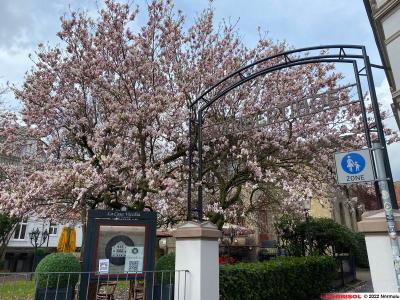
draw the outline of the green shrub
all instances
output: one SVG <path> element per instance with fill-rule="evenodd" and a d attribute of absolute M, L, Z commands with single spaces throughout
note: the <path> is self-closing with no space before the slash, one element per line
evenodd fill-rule
<path fill-rule="evenodd" d="M 287 254 L 294 256 L 304 256 L 305 254 L 314 255 L 332 255 L 332 250 L 336 253 L 354 253 L 358 248 L 358 242 L 354 232 L 342 225 L 337 223 L 333 220 L 328 218 L 310 218 L 308 222 L 297 220 L 288 220 L 288 216 L 284 216 L 275 224 L 275 228 L 280 239 L 280 246 L 284 249 Z"/>
<path fill-rule="evenodd" d="M 43 257 L 47 255 L 49 253 L 44 249 L 40 248 L 39 247 L 36 251 L 35 255 L 39 256 L 43 256 Z"/>
<path fill-rule="evenodd" d="M 5 262 L 5 261 L 0 260 L 0 270 L 4 270 Z"/>
<path fill-rule="evenodd" d="M 285 214 L 278 218 L 273 225 L 279 239 L 279 247 L 284 250 L 285 254 L 291 256 L 304 256 L 304 246 L 305 238 L 304 233 L 299 232 L 298 228 L 302 221 L 301 219 L 295 216 Z"/>
<path fill-rule="evenodd" d="M 272 261 L 253 263 L 243 263 L 231 265 L 220 265 L 220 299 L 239 300 L 244 300 L 249 299 L 253 300 L 274 299 L 287 300 L 291 299 L 302 300 L 306 300 L 319 299 L 321 294 L 328 291 L 331 283 L 336 274 L 336 265 L 333 258 L 326 256 L 310 256 L 306 257 L 283 257 Z"/>
<path fill-rule="evenodd" d="M 355 244 L 357 244 L 354 250 L 355 262 L 358 267 L 368 268 L 369 264 L 367 250 L 366 246 L 365 237 L 362 233 L 354 233 L 354 237 L 357 243 Z"/>
<path fill-rule="evenodd" d="M 77 258 L 71 254 L 67 253 L 52 253 L 41 260 L 37 267 L 35 271 L 35 277 L 37 281 L 37 288 L 46 288 L 46 286 L 51 289 L 52 288 L 64 288 L 68 286 L 75 286 L 79 278 L 79 274 L 73 274 L 69 273 L 61 274 L 62 273 L 49 274 L 49 272 L 80 272 L 81 270 L 80 264 Z"/>
<path fill-rule="evenodd" d="M 158 282 L 164 284 L 174 283 L 174 279 L 175 273 L 173 270 L 175 270 L 175 254 L 176 253 L 172 252 L 160 257 L 157 261 L 155 266 L 155 270 L 158 271 L 170 271 L 172 270 L 174 272 L 156 272 L 156 277 Z"/>
<path fill-rule="evenodd" d="M 311 253 L 314 255 L 323 255 L 330 254 L 329 251 L 332 247 L 336 253 L 347 253 L 352 251 L 357 246 L 353 231 L 329 218 L 310 218 L 309 222 L 304 222 L 299 225 L 298 230 L 306 235 L 306 242 L 311 239 L 312 243 L 311 248 Z"/>

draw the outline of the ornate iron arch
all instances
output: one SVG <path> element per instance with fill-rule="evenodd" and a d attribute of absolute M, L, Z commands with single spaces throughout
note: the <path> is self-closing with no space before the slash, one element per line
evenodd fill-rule
<path fill-rule="evenodd" d="M 326 45 L 296 49 L 276 54 L 259 60 L 243 67 L 235 71 L 221 79 L 202 93 L 190 104 L 189 127 L 189 145 L 188 164 L 189 168 L 188 187 L 187 219 L 192 221 L 192 213 L 197 212 L 197 221 L 201 222 L 203 219 L 203 143 L 202 133 L 204 116 L 207 109 L 222 97 L 241 85 L 258 77 L 264 75 L 283 69 L 305 64 L 332 63 L 341 63 L 350 64 L 353 66 L 357 89 L 357 93 L 360 100 L 365 134 L 368 148 L 372 149 L 371 133 L 376 131 L 380 143 L 382 147 L 389 188 L 393 207 L 397 208 L 392 176 L 387 151 L 379 107 L 376 94 L 372 72 L 372 67 L 383 68 L 382 66 L 371 64 L 364 45 Z M 362 76 L 366 78 L 374 115 L 375 123 L 374 129 L 368 126 L 366 111 L 361 83 Z M 192 187 L 193 149 L 196 144 L 198 153 L 197 180 L 198 184 L 196 208 L 192 209 Z M 376 180 L 375 184 L 376 194 L 379 195 L 378 183 Z M 193 142 L 192 133 L 196 133 L 196 138 Z M 378 200 L 378 208 L 382 207 L 381 201 Z M 197 128 L 196 132 L 193 129 L 193 123 Z M 315 56 L 312 52 L 318 52 Z M 278 63 L 273 63 L 275 59 Z M 374 166 L 374 171 L 376 176 L 376 171 Z M 264 64 L 268 65 L 263 67 Z"/>

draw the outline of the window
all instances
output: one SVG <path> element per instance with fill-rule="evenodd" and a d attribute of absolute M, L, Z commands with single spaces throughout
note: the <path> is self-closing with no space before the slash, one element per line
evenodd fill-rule
<path fill-rule="evenodd" d="M 24 220 L 16 225 L 15 231 L 14 232 L 14 236 L 13 238 L 17 240 L 24 240 L 25 238 L 27 227 L 27 219 L 24 219 Z"/>
<path fill-rule="evenodd" d="M 58 231 L 58 225 L 54 223 L 50 223 L 49 228 L 49 235 L 57 235 Z"/>

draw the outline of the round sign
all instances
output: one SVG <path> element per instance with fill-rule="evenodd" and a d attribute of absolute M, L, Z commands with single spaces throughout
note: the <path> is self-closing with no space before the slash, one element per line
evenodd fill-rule
<path fill-rule="evenodd" d="M 352 174 L 357 174 L 363 171 L 365 168 L 366 163 L 364 157 L 357 153 L 348 153 L 342 158 L 341 165 L 342 169 L 347 173 Z"/>

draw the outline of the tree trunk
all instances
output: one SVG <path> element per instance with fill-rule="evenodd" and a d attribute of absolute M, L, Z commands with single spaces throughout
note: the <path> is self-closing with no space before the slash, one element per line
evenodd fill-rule
<path fill-rule="evenodd" d="M 6 251 L 5 251 L 13 233 L 14 233 L 15 227 L 17 223 L 12 226 L 12 229 L 5 238 L 1 241 L 0 248 L 0 261 L 2 261 L 4 260 Z"/>

